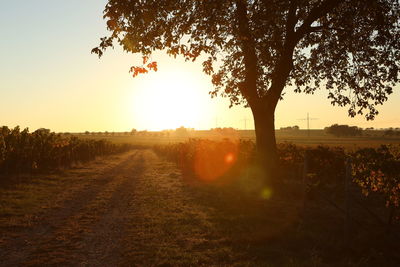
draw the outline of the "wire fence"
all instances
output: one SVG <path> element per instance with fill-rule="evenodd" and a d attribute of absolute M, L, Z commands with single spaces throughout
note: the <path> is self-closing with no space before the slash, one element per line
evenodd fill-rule
<path fill-rule="evenodd" d="M 395 206 L 386 207 L 386 212 L 377 213 L 371 206 L 372 200 L 368 205 L 367 200 L 368 200 L 360 191 L 360 187 L 353 182 L 353 166 L 351 157 L 347 157 L 345 161 L 345 173 L 343 178 L 342 197 L 342 201 L 330 197 L 331 192 L 309 182 L 310 168 L 309 162 L 310 158 L 309 152 L 306 149 L 304 157 L 302 180 L 303 183 L 304 195 L 307 196 L 311 191 L 327 204 L 334 208 L 337 212 L 343 216 L 344 220 L 344 225 L 343 225 L 345 237 L 351 240 L 352 232 L 355 226 L 360 227 L 366 227 L 367 225 L 366 220 L 361 220 L 357 213 L 362 212 L 369 217 L 368 223 L 372 221 L 374 225 L 380 227 L 384 230 L 385 234 L 390 235 L 400 241 L 400 233 L 398 227 L 395 227 L 395 214 L 397 210 Z M 303 205 L 303 209 L 306 210 L 308 205 L 307 197 L 305 197 Z"/>

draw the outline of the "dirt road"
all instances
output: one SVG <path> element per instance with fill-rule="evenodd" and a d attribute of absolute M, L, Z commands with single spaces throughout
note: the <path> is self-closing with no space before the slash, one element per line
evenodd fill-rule
<path fill-rule="evenodd" d="M 213 241 L 213 230 L 205 209 L 194 204 L 189 193 L 183 190 L 184 185 L 179 170 L 172 164 L 160 159 L 151 150 L 137 150 L 116 158 L 111 162 L 93 164 L 75 174 L 65 173 L 75 177 L 76 182 L 65 186 L 47 205 L 46 209 L 29 216 L 25 216 L 15 222 L 1 228 L 2 233 L 0 245 L 0 265 L 5 266 L 32 265 L 72 265 L 95 266 L 137 265 L 158 265 L 169 264 L 173 265 L 200 264 L 215 260 L 212 257 L 216 252 L 207 251 Z"/>

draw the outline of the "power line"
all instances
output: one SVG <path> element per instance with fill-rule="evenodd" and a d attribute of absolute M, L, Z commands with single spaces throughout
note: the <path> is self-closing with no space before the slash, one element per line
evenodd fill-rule
<path fill-rule="evenodd" d="M 310 120 L 317 120 L 320 118 L 311 118 L 309 117 L 309 113 L 307 113 L 307 118 L 302 118 L 297 120 L 307 120 L 307 134 L 309 138 L 310 135 Z"/>

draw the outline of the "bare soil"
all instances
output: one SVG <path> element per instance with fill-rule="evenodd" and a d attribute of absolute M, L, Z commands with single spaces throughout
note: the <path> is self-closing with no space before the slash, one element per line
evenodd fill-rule
<path fill-rule="evenodd" d="M 185 184 L 181 178 L 181 173 L 174 165 L 159 159 L 151 150 L 137 150 L 122 156 L 65 172 L 62 176 L 76 181 L 55 186 L 51 199 L 38 201 L 39 207 L 33 207 L 23 215 L 2 213 L 1 217 L 0 256 L 0 266 L 12 266 L 25 265 L 29 266 L 52 265 L 112 266 L 123 265 L 201 264 L 201 258 L 206 262 L 211 262 L 213 253 L 204 243 L 213 242 L 211 237 L 213 230 L 205 208 L 194 204 L 190 199 L 190 195 L 184 192 Z"/>

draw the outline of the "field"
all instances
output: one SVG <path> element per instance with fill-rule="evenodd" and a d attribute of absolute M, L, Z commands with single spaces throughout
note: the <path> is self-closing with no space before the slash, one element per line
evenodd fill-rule
<path fill-rule="evenodd" d="M 89 162 L 79 162 L 67 168 L 58 168 L 37 173 L 18 173 L 15 182 L 4 183 L 0 189 L 0 266 L 82 265 L 87 266 L 380 266 L 398 266 L 400 262 L 399 253 L 399 228 L 398 213 L 392 214 L 390 206 L 385 205 L 385 195 L 373 192 L 367 197 L 361 193 L 361 188 L 354 184 L 346 186 L 340 155 L 363 147 L 377 147 L 381 144 L 400 144 L 400 139 L 369 136 L 358 138 L 335 138 L 325 135 L 320 131 L 311 131 L 310 136 L 304 131 L 296 134 L 277 132 L 279 142 L 291 142 L 298 145 L 283 144 L 281 148 L 285 174 L 281 184 L 271 192 L 254 174 L 250 162 L 246 161 L 252 143 L 247 141 L 239 143 L 241 153 L 235 164 L 217 179 L 201 179 L 208 176 L 199 175 L 191 163 L 197 157 L 189 152 L 198 151 L 198 145 L 202 145 L 207 153 L 204 168 L 212 161 L 219 162 L 218 153 L 225 154 L 235 148 L 235 143 L 204 132 L 194 136 L 160 136 L 156 132 L 144 136 L 119 134 L 109 135 L 76 135 L 84 140 L 105 139 L 113 143 L 134 145 L 127 151 L 99 156 Z M 304 152 L 307 147 L 309 160 L 305 178 L 310 180 L 310 188 L 304 182 Z M 250 131 L 242 133 L 241 139 L 253 139 Z M 211 141 L 187 140 L 194 137 L 211 139 Z M 334 171 L 324 171 L 328 164 L 334 165 Z M 318 161 L 322 155 L 328 157 L 331 161 Z M 345 150 L 330 148 L 338 145 L 345 146 Z M 345 199 L 350 195 L 355 198 L 350 201 Z M 216 168 L 221 169 L 222 160 Z"/>
<path fill-rule="evenodd" d="M 347 148 L 368 147 L 377 147 L 384 144 L 400 144 L 400 136 L 388 137 L 384 135 L 384 131 L 369 131 L 362 136 L 348 137 L 336 137 L 325 133 L 324 130 L 306 130 L 290 131 L 276 130 L 276 138 L 278 143 L 287 142 L 293 143 L 299 145 L 315 146 L 319 145 L 336 146 L 343 146 Z M 177 135 L 171 134 L 167 135 L 162 132 L 152 132 L 140 133 L 133 135 L 129 133 L 110 133 L 106 135 L 104 133 L 84 134 L 74 134 L 75 136 L 79 136 L 80 138 L 99 139 L 103 139 L 111 141 L 115 143 L 126 143 L 138 145 L 145 145 L 164 144 L 180 142 L 184 142 L 192 138 L 215 140 L 221 140 L 225 138 L 234 139 L 251 140 L 255 141 L 255 133 L 251 130 L 239 130 L 232 134 L 228 135 L 223 135 L 210 131 L 190 131 L 185 135 Z"/>

